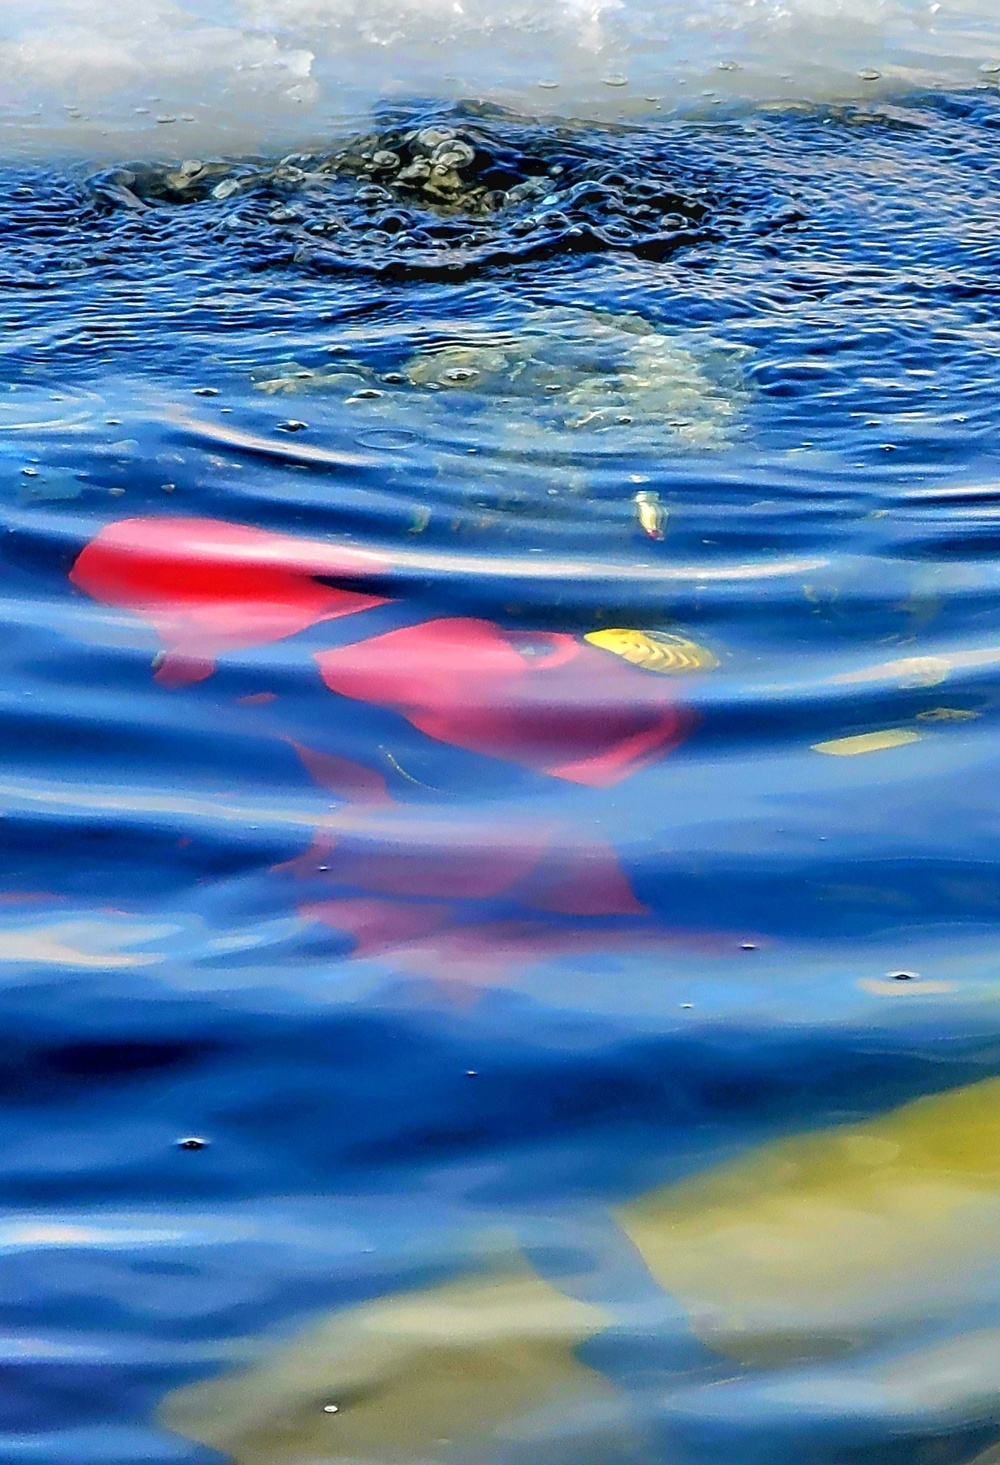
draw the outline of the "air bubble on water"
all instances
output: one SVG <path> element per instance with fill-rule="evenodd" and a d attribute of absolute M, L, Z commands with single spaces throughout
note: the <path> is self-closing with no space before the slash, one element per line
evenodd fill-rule
<path fill-rule="evenodd" d="M 358 436 L 357 440 L 360 445 L 376 449 L 399 450 L 409 446 L 417 440 L 417 434 L 409 429 L 374 428 Z"/>

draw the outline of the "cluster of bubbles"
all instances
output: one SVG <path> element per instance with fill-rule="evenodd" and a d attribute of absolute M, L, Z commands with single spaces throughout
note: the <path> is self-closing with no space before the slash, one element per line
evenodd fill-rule
<path fill-rule="evenodd" d="M 632 131 L 534 123 L 490 107 L 467 104 L 442 116 L 400 118 L 327 152 L 295 153 L 281 159 L 189 160 L 168 165 L 140 164 L 108 170 L 89 180 L 93 197 L 133 216 L 192 207 L 202 212 L 206 229 L 242 229 L 271 242 L 272 251 L 290 262 L 316 271 L 369 270 L 388 277 L 461 279 L 490 266 L 542 259 L 555 254 L 626 251 L 651 260 L 666 259 L 683 246 L 718 239 L 746 212 L 747 201 L 724 197 L 712 179 L 688 168 L 681 173 L 654 137 Z"/>

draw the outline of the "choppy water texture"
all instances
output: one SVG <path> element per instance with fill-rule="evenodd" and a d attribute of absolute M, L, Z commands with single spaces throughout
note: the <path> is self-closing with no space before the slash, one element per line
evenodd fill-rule
<path fill-rule="evenodd" d="M 491 105 L 383 107 L 364 128 L 281 154 L 219 152 L 8 165 L 0 176 L 0 489 L 3 643 L 0 908 L 4 1355 L 0 1455 L 46 1465 L 580 1462 L 704 1465 L 967 1465 L 1000 1459 L 997 872 L 999 355 L 998 91 L 986 85 L 857 101 L 712 109 L 710 116 L 611 125 L 535 119 Z"/>

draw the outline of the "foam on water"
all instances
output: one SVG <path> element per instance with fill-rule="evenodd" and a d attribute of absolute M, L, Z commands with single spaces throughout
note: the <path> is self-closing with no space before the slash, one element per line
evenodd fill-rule
<path fill-rule="evenodd" d="M 28 7 L 9 5 L 0 20 L 0 133 L 5 149 L 41 152 L 56 146 L 86 152 L 188 153 L 212 141 L 232 147 L 271 147 L 352 123 L 383 98 L 487 98 L 529 113 L 613 119 L 691 106 L 705 108 L 731 100 L 855 96 L 906 88 L 995 83 L 1000 65 L 1000 15 L 993 0 L 663 0 L 182 0 L 42 0 Z"/>

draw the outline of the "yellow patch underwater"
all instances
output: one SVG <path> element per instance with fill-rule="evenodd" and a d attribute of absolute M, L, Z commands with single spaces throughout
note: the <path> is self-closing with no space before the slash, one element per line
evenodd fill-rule
<path fill-rule="evenodd" d="M 621 628 L 610 628 L 587 633 L 584 638 L 590 644 L 619 656 L 642 669 L 661 674 L 671 675 L 711 670 L 719 666 L 718 660 L 711 651 L 678 634 Z"/>
<path fill-rule="evenodd" d="M 657 1281 L 687 1308 L 696 1335 L 716 1351 L 751 1365 L 833 1356 L 850 1350 L 897 1320 L 931 1308 L 972 1302 L 982 1293 L 982 1278 L 1000 1256 L 1000 1078 L 912 1102 L 879 1119 L 776 1142 L 734 1162 L 661 1189 L 620 1209 L 618 1219 Z"/>
<path fill-rule="evenodd" d="M 602 1309 L 565 1296 L 520 1262 L 505 1271 L 379 1299 L 324 1317 L 244 1370 L 174 1391 L 161 1406 L 161 1419 L 170 1430 L 225 1453 L 237 1465 L 301 1465 L 321 1461 L 390 1462 L 439 1459 L 452 1444 L 487 1443 L 536 1407 L 612 1396 L 612 1385 L 574 1358 L 573 1348 L 606 1327 L 609 1321 Z"/>
<path fill-rule="evenodd" d="M 661 503 L 657 493 L 649 491 L 639 491 L 634 496 L 633 501 L 636 507 L 636 513 L 639 524 L 648 537 L 659 540 L 664 539 L 668 516 L 668 512 Z"/>
<path fill-rule="evenodd" d="M 893 728 L 869 733 L 849 736 L 825 741 L 812 745 L 814 751 L 838 757 L 852 756 L 899 747 L 919 741 L 921 735 L 915 731 L 903 728 Z"/>

